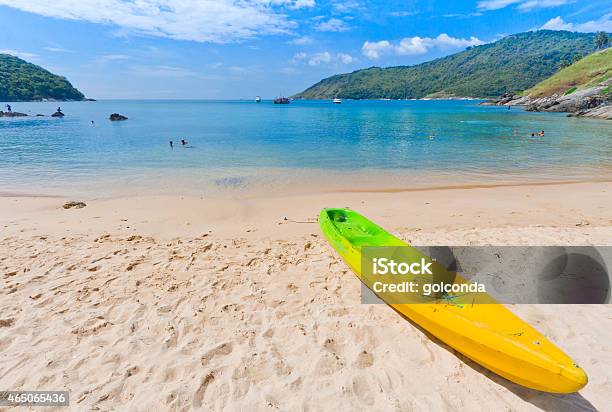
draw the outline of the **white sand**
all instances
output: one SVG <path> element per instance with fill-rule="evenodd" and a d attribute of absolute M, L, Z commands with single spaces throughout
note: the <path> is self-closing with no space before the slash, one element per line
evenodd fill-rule
<path fill-rule="evenodd" d="M 322 206 L 350 206 L 406 239 L 418 244 L 544 244 L 612 244 L 612 183 L 583 183 L 571 185 L 531 186 L 388 193 L 337 193 L 237 200 L 161 197 L 90 200 L 83 210 L 62 210 L 62 198 L 0 198 L 0 390 L 70 390 L 72 410 L 163 410 L 211 409 L 248 410 L 343 410 L 347 408 L 377 410 L 569 410 L 595 408 L 606 411 L 612 403 L 612 305 L 521 305 L 511 309 L 544 333 L 583 366 L 591 381 L 578 395 L 553 395 L 524 389 L 492 374 L 431 338 L 385 305 L 361 305 L 359 281 L 324 241 L 315 222 L 316 217 Z"/>

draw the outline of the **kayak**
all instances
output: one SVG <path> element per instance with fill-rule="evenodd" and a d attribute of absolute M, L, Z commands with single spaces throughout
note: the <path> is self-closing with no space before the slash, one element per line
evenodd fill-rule
<path fill-rule="evenodd" d="M 586 373 L 571 358 L 539 332 L 485 293 L 463 294 L 460 301 L 443 296 L 421 303 L 403 303 L 393 300 L 389 294 L 375 292 L 372 276 L 366 276 L 366 270 L 362 270 L 362 253 L 364 248 L 396 246 L 408 249 L 415 260 L 425 256 L 420 251 L 394 236 L 356 212 L 348 209 L 330 209 L 322 209 L 319 219 L 321 230 L 329 242 L 364 284 L 391 307 L 451 347 L 482 366 L 511 381 L 529 388 L 552 393 L 575 393 L 589 382 Z M 470 283 L 457 274 L 453 281 L 459 283 Z"/>

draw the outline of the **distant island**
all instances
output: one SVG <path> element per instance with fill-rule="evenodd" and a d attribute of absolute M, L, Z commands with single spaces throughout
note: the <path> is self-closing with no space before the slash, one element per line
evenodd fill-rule
<path fill-rule="evenodd" d="M 0 54 L 0 94 L 0 101 L 38 101 L 45 100 L 68 101 L 78 101 L 87 100 L 83 94 L 73 86 L 66 78 L 53 74 L 39 66 L 33 64 L 14 56 L 6 54 Z"/>
<path fill-rule="evenodd" d="M 495 42 L 469 48 L 461 52 L 414 66 L 403 66 L 384 68 L 374 67 L 355 71 L 351 73 L 335 75 L 321 81 L 292 97 L 298 99 L 330 99 L 335 97 L 349 99 L 382 99 L 459 98 L 463 97 L 486 98 L 496 97 L 506 93 L 516 93 L 530 88 L 552 75 L 561 68 L 568 66 L 597 49 L 595 33 L 578 33 L 563 31 L 540 30 L 507 36 Z"/>

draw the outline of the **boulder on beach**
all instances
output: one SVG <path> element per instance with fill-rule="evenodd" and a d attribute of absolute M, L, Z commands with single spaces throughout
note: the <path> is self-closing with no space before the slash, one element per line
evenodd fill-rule
<path fill-rule="evenodd" d="M 70 209 L 74 208 L 78 209 L 86 207 L 86 203 L 79 201 L 68 201 L 70 202 L 66 202 L 63 206 L 64 209 Z"/>
<path fill-rule="evenodd" d="M 0 110 L 0 117 L 23 117 L 28 116 L 27 114 L 18 112 L 12 112 L 14 111 L 9 112 L 5 112 Z"/>
<path fill-rule="evenodd" d="M 110 115 L 109 120 L 114 121 L 121 121 L 129 119 L 127 117 L 117 113 L 114 113 Z"/>
<path fill-rule="evenodd" d="M 59 111 L 57 111 L 50 116 L 55 117 L 63 117 L 64 115 L 65 114 Z"/>

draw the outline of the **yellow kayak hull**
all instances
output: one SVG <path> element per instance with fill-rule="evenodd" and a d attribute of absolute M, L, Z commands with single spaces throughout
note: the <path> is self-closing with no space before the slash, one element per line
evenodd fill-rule
<path fill-rule="evenodd" d="M 468 304 L 463 305 L 441 300 L 434 303 L 407 304 L 390 302 L 384 294 L 376 294 L 397 311 L 449 346 L 486 368 L 511 381 L 529 388 L 552 393 L 573 393 L 584 387 L 588 381 L 587 375 L 571 358 L 539 332 L 514 314 L 501 304 L 496 303 Z M 361 274 L 361 248 L 367 246 L 410 246 L 357 213 L 347 209 L 325 209 L 320 214 L 319 221 L 322 231 L 330 243 L 361 280 L 372 290 L 371 281 Z M 490 302 L 496 302 L 489 296 Z"/>

